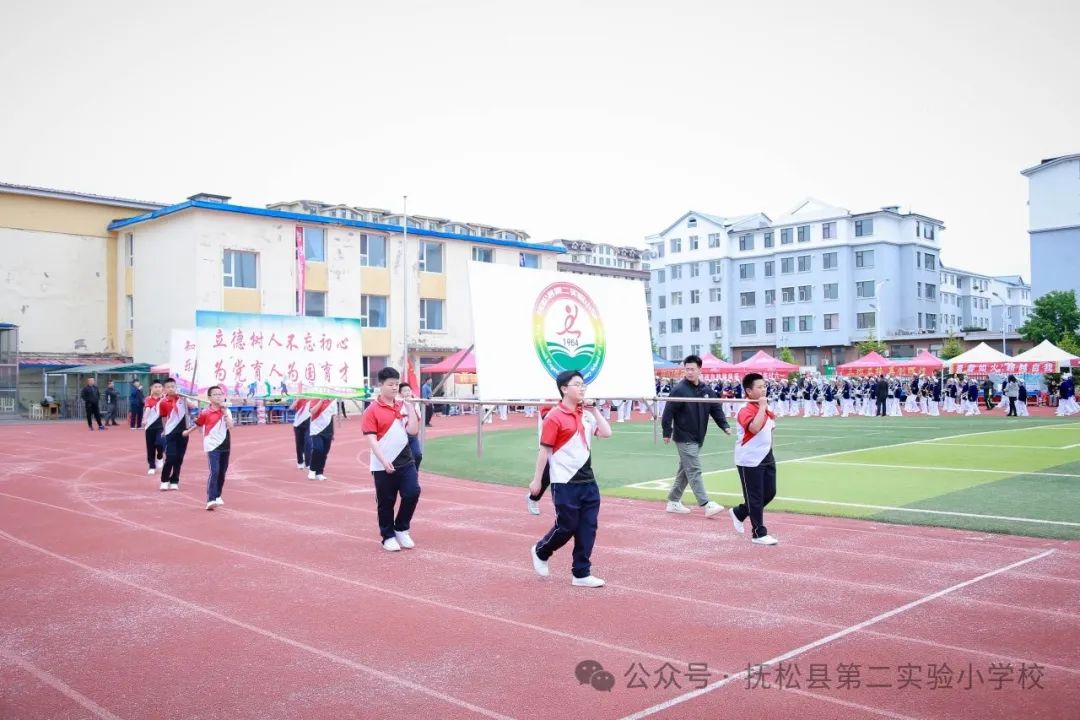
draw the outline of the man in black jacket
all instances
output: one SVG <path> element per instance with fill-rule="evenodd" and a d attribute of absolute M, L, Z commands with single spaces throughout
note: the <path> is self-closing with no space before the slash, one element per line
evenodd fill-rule
<path fill-rule="evenodd" d="M 105 425 L 117 426 L 116 417 L 118 410 L 118 405 L 119 397 L 113 381 L 108 381 L 105 391 L 106 404 Z"/>
<path fill-rule="evenodd" d="M 668 444 L 674 439 L 679 453 L 679 467 L 667 500 L 667 512 L 678 513 L 688 513 L 692 511 L 681 503 L 681 499 L 688 483 L 707 518 L 723 511 L 724 507 L 710 500 L 703 484 L 699 454 L 707 431 L 709 417 L 713 419 L 725 434 L 731 435 L 731 431 L 720 403 L 701 403 L 672 401 L 676 398 L 717 398 L 716 394 L 707 384 L 699 382 L 702 360 L 697 355 L 689 355 L 683 361 L 685 376 L 671 391 L 662 416 L 663 441 Z"/>
<path fill-rule="evenodd" d="M 876 416 L 886 416 L 886 404 L 888 396 L 889 386 L 883 374 L 878 379 L 874 388 L 876 403 Z"/>
<path fill-rule="evenodd" d="M 92 377 L 88 378 L 80 396 L 85 406 L 87 422 L 90 430 L 93 431 L 93 420 L 96 419 L 99 430 L 104 430 L 100 409 L 100 393 L 99 389 L 96 385 L 96 379 Z"/>

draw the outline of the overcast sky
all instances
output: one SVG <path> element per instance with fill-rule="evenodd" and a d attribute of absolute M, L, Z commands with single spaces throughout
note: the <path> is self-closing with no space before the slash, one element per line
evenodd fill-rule
<path fill-rule="evenodd" d="M 1029 274 L 1025 180 L 1018 172 L 1046 157 L 1080 151 L 1080 1 L 1060 0 L 739 2 L 675 0 L 648 2 L 307 1 L 303 2 L 39 2 L 9 3 L 0 30 L 0 180 L 174 203 L 199 191 L 231 195 L 239 203 L 255 205 L 304 198 L 397 209 L 407 193 L 411 212 L 524 229 L 540 242 L 562 237 L 638 245 L 689 209 L 730 216 L 762 210 L 776 218 L 808 196 L 858 212 L 894 203 L 944 220 L 944 262 L 980 272 Z"/>

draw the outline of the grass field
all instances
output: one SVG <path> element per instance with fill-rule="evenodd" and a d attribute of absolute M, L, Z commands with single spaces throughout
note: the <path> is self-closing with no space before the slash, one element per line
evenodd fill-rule
<path fill-rule="evenodd" d="M 815 514 L 854 517 L 886 522 L 930 525 L 1052 538 L 1080 539 L 1080 422 L 1047 417 L 1035 418 L 935 418 L 918 416 L 901 418 L 781 418 L 775 437 L 775 455 L 778 461 L 778 495 L 768 509 Z M 594 443 L 593 465 L 604 494 L 662 501 L 677 466 L 675 447 L 653 443 L 652 423 L 642 421 L 613 425 L 615 437 Z M 425 449 L 424 469 L 451 476 L 525 487 L 531 476 L 537 444 L 537 433 L 532 429 L 485 433 L 483 458 L 477 458 L 475 435 L 432 438 Z M 739 502 L 741 491 L 732 461 L 733 440 L 712 426 L 701 454 L 707 490 L 726 506 Z M 688 491 L 683 501 L 693 506 L 694 496 Z"/>

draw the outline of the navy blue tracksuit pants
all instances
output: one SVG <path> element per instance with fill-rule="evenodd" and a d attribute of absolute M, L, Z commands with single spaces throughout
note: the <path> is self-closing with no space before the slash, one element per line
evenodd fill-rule
<path fill-rule="evenodd" d="M 416 466 L 411 463 L 404 467 L 395 469 L 393 473 L 382 471 L 372 471 L 376 493 L 377 511 L 380 534 L 383 540 L 395 537 L 395 531 L 404 532 L 409 530 L 412 517 L 416 508 L 421 493 Z M 400 494 L 400 503 L 396 517 L 394 513 L 395 505 Z"/>
<path fill-rule="evenodd" d="M 207 486 L 207 498 L 208 502 L 221 497 L 221 493 L 224 485 L 226 473 L 228 468 L 230 452 L 225 451 L 214 450 L 207 453 L 210 471 Z"/>
<path fill-rule="evenodd" d="M 180 484 L 180 472 L 188 446 L 189 439 L 180 432 L 174 432 L 173 434 L 165 437 L 165 460 L 160 481 L 172 484 Z"/>
<path fill-rule="evenodd" d="M 556 521 L 553 527 L 536 546 L 536 554 L 542 561 L 548 561 L 552 554 L 570 540 L 574 539 L 573 556 L 573 577 L 583 578 L 591 575 L 591 555 L 597 532 L 600 503 L 600 493 L 596 481 L 584 483 L 553 483 L 550 487 L 556 513 Z"/>
<path fill-rule="evenodd" d="M 310 420 L 306 420 L 298 426 L 294 426 L 294 436 L 297 464 L 305 467 L 310 468 L 311 464 L 311 441 L 309 433 Z"/>

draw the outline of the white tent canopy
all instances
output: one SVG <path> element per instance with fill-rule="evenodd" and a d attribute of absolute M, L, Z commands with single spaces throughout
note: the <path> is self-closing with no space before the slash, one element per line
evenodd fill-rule
<path fill-rule="evenodd" d="M 984 374 L 992 372 L 1005 372 L 1005 364 L 1012 364 L 1016 360 L 1005 354 L 992 348 L 984 342 L 964 353 L 949 360 L 948 362 L 951 373 L 975 373 Z"/>
<path fill-rule="evenodd" d="M 1015 362 L 1051 362 L 1055 363 L 1055 367 L 1069 367 L 1072 360 L 1077 359 L 1077 356 L 1071 354 L 1057 347 L 1048 340 L 1044 340 L 1042 343 L 1018 355 L 1014 359 Z"/>

